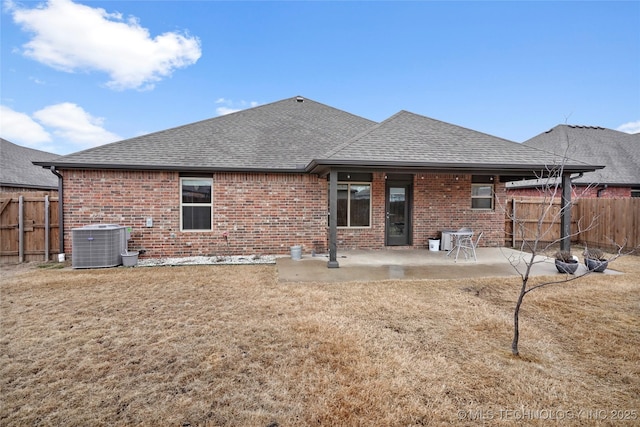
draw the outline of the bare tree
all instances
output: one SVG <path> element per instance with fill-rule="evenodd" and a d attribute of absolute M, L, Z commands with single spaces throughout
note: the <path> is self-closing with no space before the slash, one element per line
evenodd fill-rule
<path fill-rule="evenodd" d="M 580 279 L 593 272 L 589 270 L 582 274 L 575 275 L 564 274 L 559 278 L 532 284 L 530 282 L 532 268 L 537 264 L 544 262 L 551 251 L 556 251 L 563 238 L 557 236 L 554 230 L 554 225 L 560 224 L 563 215 L 570 212 L 571 204 L 563 205 L 558 210 L 555 203 L 562 191 L 562 177 L 564 173 L 564 166 L 567 160 L 566 154 L 561 163 L 550 167 L 538 174 L 536 181 L 539 187 L 541 196 L 540 211 L 532 228 L 526 226 L 532 222 L 526 223 L 510 214 L 514 227 L 513 233 L 521 238 L 520 251 L 527 255 L 517 257 L 512 255 L 508 257 L 510 263 L 518 273 L 521 279 L 521 284 L 516 304 L 514 308 L 513 327 L 512 354 L 519 357 L 519 315 L 525 296 L 534 290 L 544 287 L 557 284 L 563 284 Z M 570 239 L 596 226 L 597 218 L 592 219 L 589 224 L 581 224 L 582 217 L 577 222 L 577 232 L 571 232 L 563 239 Z M 618 251 L 606 261 L 611 261 L 621 256 L 624 246 L 616 245 Z M 595 185 L 588 185 L 577 196 L 577 200 Z"/>

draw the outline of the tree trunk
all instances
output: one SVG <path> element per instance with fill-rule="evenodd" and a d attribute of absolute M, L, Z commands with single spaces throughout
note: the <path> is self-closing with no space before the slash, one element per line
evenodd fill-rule
<path fill-rule="evenodd" d="M 519 338 L 519 311 L 524 297 L 526 293 L 527 280 L 523 280 L 523 283 L 520 294 L 517 301 L 514 312 L 514 332 L 512 344 L 512 354 L 515 356 L 519 356 L 518 344 Z"/>

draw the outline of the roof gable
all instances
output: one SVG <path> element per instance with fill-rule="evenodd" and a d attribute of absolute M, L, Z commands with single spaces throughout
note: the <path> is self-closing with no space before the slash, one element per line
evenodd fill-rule
<path fill-rule="evenodd" d="M 302 97 L 295 97 L 230 114 L 94 148 L 62 157 L 56 161 L 59 167 L 143 168 L 183 170 L 277 170 L 290 171 L 303 169 L 312 158 L 331 149 L 343 141 L 361 132 L 376 123 L 369 120 Z"/>
<path fill-rule="evenodd" d="M 402 164 L 443 166 L 452 167 L 466 167 L 471 165 L 478 168 L 487 167 L 520 166 L 528 168 L 557 164 L 562 161 L 561 157 L 547 152 L 483 133 L 402 110 L 390 118 L 328 152 L 321 162 L 339 162 L 358 161 L 363 163 L 378 164 L 382 162 Z M 581 162 L 575 162 L 576 166 L 585 167 Z"/>

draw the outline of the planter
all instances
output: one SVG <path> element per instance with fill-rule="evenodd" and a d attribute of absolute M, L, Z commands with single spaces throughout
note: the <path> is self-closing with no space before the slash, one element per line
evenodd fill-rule
<path fill-rule="evenodd" d="M 605 270 L 608 266 L 608 261 L 606 260 L 601 260 L 595 259 L 585 258 L 585 264 L 587 268 L 589 271 L 598 272 L 604 272 Z"/>
<path fill-rule="evenodd" d="M 578 268 L 579 264 L 577 261 L 570 262 L 566 262 L 556 259 L 555 262 L 556 267 L 558 271 L 559 272 L 565 274 L 574 274 Z"/>
<path fill-rule="evenodd" d="M 440 240 L 438 239 L 428 239 L 429 245 L 429 250 L 432 251 L 439 251 L 440 249 Z"/>

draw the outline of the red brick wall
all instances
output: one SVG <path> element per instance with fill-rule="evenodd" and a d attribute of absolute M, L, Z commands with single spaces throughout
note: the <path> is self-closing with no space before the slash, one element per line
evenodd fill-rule
<path fill-rule="evenodd" d="M 492 247 L 504 246 L 504 213 L 503 209 L 505 194 L 504 185 L 496 181 L 495 185 L 496 199 L 503 201 L 495 204 L 495 210 L 471 210 L 471 175 L 458 175 L 458 180 L 454 174 L 425 174 L 415 174 L 413 184 L 412 237 L 413 247 L 422 248 L 428 247 L 428 238 L 439 236 L 442 229 L 458 229 L 462 227 L 471 227 L 476 233 L 484 232 L 479 246 Z M 385 239 L 385 173 L 374 173 L 372 185 L 372 224 L 370 228 L 338 229 L 338 248 L 349 249 L 359 248 L 363 249 L 368 248 L 378 249 L 384 247 Z"/>
<path fill-rule="evenodd" d="M 248 174 L 226 173 L 214 175 L 214 234 L 218 236 L 224 231 L 228 232 L 230 245 L 237 254 L 250 254 L 254 253 L 273 254 L 288 253 L 292 245 L 302 245 L 304 254 L 314 249 L 321 253 L 327 245 L 327 181 L 314 175 L 296 174 Z"/>
<path fill-rule="evenodd" d="M 303 253 L 326 252 L 327 242 L 328 183 L 326 179 L 307 174 L 213 173 L 213 232 L 180 232 L 180 178 L 177 172 L 64 170 L 65 253 L 71 253 L 71 229 L 91 224 L 118 224 L 133 227 L 129 249 L 146 249 L 145 257 L 217 255 L 287 254 L 291 245 L 303 245 Z M 428 238 L 435 236 L 443 229 L 455 229 L 465 226 L 484 232 L 481 246 L 500 246 L 504 238 L 504 216 L 498 203 L 493 211 L 475 211 L 470 208 L 471 176 L 444 174 L 419 174 L 414 177 L 412 221 L 414 247 L 428 247 Z M 366 229 L 338 229 L 338 249 L 383 248 L 385 227 L 385 178 L 383 173 L 374 173 L 372 185 L 372 226 Z M 497 197 L 504 199 L 504 185 L 496 184 Z M 146 218 L 153 218 L 153 227 L 146 227 Z M 222 235 L 227 232 L 228 244 Z"/>
<path fill-rule="evenodd" d="M 422 247 L 428 247 L 428 239 L 437 236 L 444 229 L 452 229 L 456 230 L 463 227 L 471 227 L 477 234 L 484 232 L 479 245 L 485 247 L 496 247 L 503 246 L 505 232 L 504 227 L 504 209 L 505 191 L 504 184 L 499 183 L 497 177 L 494 181 L 495 200 L 493 210 L 479 210 L 471 209 L 471 175 L 439 174 L 416 174 L 414 182 L 414 245 Z"/>
<path fill-rule="evenodd" d="M 100 223 L 120 224 L 133 227 L 129 249 L 145 248 L 145 257 L 162 257 L 237 254 L 246 255 L 288 253 L 292 244 L 304 245 L 304 252 L 310 252 L 315 246 L 326 247 L 326 225 L 327 201 L 326 180 L 320 180 L 316 175 L 268 174 L 213 174 L 213 231 L 180 232 L 180 174 L 173 172 L 114 171 L 86 171 L 64 170 L 65 253 L 71 252 L 71 228 Z M 146 218 L 153 218 L 153 227 L 145 227 Z M 228 233 L 228 246 L 223 236 L 224 231 Z"/>
<path fill-rule="evenodd" d="M 627 198 L 631 197 L 631 188 L 629 187 L 608 186 L 605 190 L 602 186 L 589 187 L 589 188 L 582 186 L 573 186 L 572 191 L 572 199 L 583 198 Z M 536 197 L 543 197 L 544 193 L 540 189 L 534 188 L 528 188 L 524 189 L 509 189 L 507 194 L 511 197 L 515 196 Z M 561 197 L 561 189 L 558 189 L 557 197 Z M 598 190 L 601 190 L 599 196 L 598 194 Z"/>
<path fill-rule="evenodd" d="M 179 175 L 174 172 L 63 170 L 63 199 L 65 242 L 65 253 L 71 253 L 71 229 L 92 224 L 118 224 L 132 227 L 132 239 L 129 243 L 129 249 L 146 248 L 148 256 L 156 257 L 163 256 L 175 256 L 185 246 L 183 241 L 181 245 L 171 235 L 180 236 L 179 228 Z M 146 218 L 153 218 L 153 227 L 145 228 Z"/>

